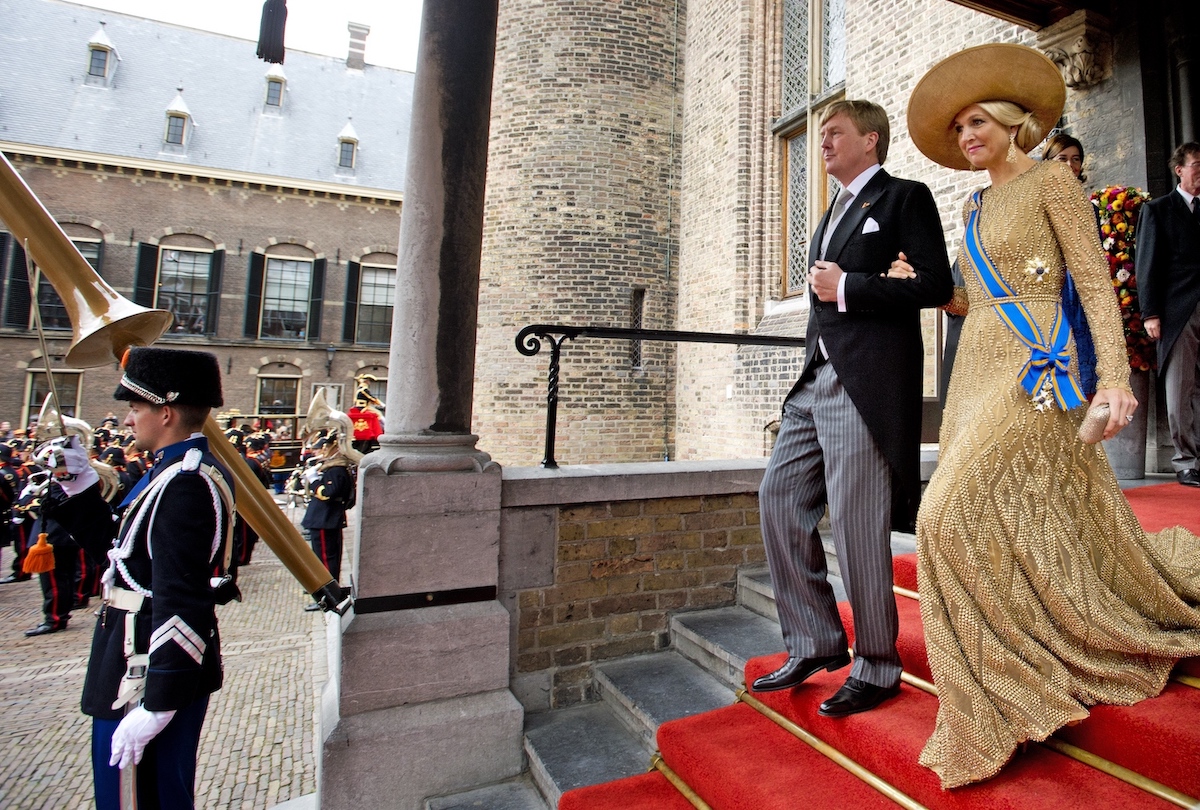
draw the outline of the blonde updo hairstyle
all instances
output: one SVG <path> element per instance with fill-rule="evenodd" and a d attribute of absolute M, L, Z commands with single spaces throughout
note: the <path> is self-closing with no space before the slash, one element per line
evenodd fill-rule
<path fill-rule="evenodd" d="M 1032 114 L 1013 102 L 1001 100 L 978 101 L 978 105 L 990 116 L 1004 127 L 1017 127 L 1015 142 L 1017 147 L 1025 153 L 1029 152 L 1042 140 L 1045 130 Z"/>

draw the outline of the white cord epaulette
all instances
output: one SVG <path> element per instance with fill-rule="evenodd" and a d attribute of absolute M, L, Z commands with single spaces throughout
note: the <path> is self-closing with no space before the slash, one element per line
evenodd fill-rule
<path fill-rule="evenodd" d="M 153 526 L 162 495 L 168 483 L 181 473 L 193 474 L 201 470 L 205 473 L 203 478 L 209 489 L 215 514 L 217 518 L 209 559 L 214 559 L 224 537 L 228 547 L 232 542 L 234 506 L 232 494 L 221 472 L 215 467 L 201 464 L 203 453 L 197 448 L 189 448 L 181 461 L 164 469 L 130 506 L 123 524 L 124 532 L 120 542 L 107 552 L 111 564 L 102 577 L 103 584 L 108 587 L 113 586 L 118 569 L 131 590 L 152 599 L 152 591 L 134 580 L 124 563 L 132 554 L 138 532 L 148 515 Z M 147 553 L 153 559 L 153 548 L 148 528 L 146 539 Z M 223 521 L 221 507 L 223 501 L 230 517 Z"/>

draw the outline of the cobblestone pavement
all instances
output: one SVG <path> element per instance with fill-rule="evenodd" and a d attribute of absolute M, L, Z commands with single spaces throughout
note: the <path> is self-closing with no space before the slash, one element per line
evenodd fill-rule
<path fill-rule="evenodd" d="M 208 808 L 265 808 L 316 791 L 316 771 L 313 750 L 320 689 L 326 679 L 325 624 L 321 613 L 301 610 L 310 599 L 262 541 L 238 579 L 245 601 L 218 608 L 225 673 L 224 685 L 210 703 L 199 752 L 196 806 Z M 79 701 L 98 600 L 92 599 L 92 610 L 75 611 L 66 631 L 28 639 L 22 632 L 41 623 L 41 592 L 36 577 L 26 582 L 0 585 L 0 732 L 0 809 L 19 810 L 93 808 L 90 757 L 90 720 L 79 712 Z M 13 552 L 7 547 L 0 555 L 0 577 L 9 574 Z"/>

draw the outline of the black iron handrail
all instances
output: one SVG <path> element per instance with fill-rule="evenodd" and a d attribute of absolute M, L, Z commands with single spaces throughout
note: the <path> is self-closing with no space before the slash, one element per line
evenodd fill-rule
<path fill-rule="evenodd" d="M 631 340 L 636 341 L 683 342 L 767 346 L 805 346 L 805 338 L 777 336 L 626 328 L 601 326 L 571 326 L 552 324 L 534 324 L 522 328 L 515 338 L 517 351 L 526 356 L 534 356 L 541 351 L 543 337 L 550 343 L 550 360 L 548 375 L 545 451 L 541 466 L 552 469 L 559 468 L 554 456 L 557 414 L 561 344 L 565 341 L 583 337 Z"/>

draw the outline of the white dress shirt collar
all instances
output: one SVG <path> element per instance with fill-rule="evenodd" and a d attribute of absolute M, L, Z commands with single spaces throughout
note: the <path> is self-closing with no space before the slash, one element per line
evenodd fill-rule
<path fill-rule="evenodd" d="M 882 169 L 881 165 L 877 163 L 867 168 L 852 180 L 845 188 L 856 198 L 865 186 L 876 173 Z"/>
<path fill-rule="evenodd" d="M 1176 190 L 1184 200 L 1189 211 L 1193 209 L 1193 200 L 1197 198 L 1185 191 L 1181 185 L 1177 185 Z"/>

